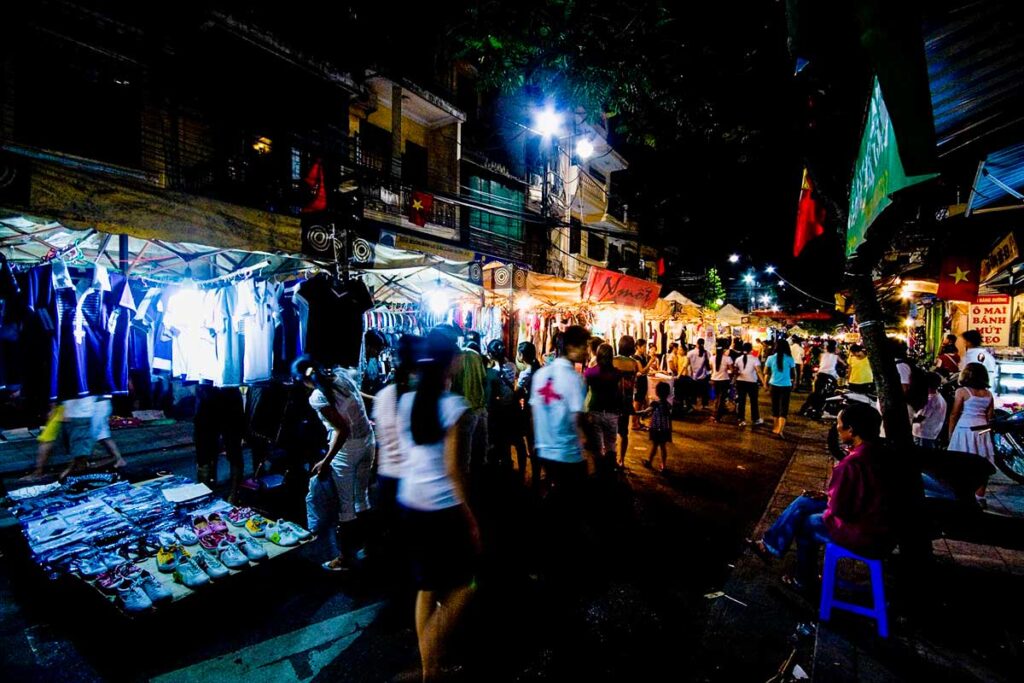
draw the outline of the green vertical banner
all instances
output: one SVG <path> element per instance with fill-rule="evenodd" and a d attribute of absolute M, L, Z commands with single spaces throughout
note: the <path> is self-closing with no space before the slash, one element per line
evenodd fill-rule
<path fill-rule="evenodd" d="M 906 176 L 899 153 L 895 134 L 877 77 L 874 81 L 867 119 L 861 142 L 851 189 L 846 245 L 846 255 L 849 259 L 865 240 L 867 230 L 884 209 L 892 203 L 891 196 L 900 190 L 935 177 L 937 173 L 912 176 Z"/>

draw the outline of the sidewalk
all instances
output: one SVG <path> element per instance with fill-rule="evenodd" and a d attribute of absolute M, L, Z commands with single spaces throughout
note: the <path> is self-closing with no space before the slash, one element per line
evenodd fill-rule
<path fill-rule="evenodd" d="M 817 624 L 817 605 L 792 592 L 780 582 L 781 575 L 795 570 L 795 552 L 769 566 L 743 548 L 732 572 L 720 590 L 744 605 L 723 597 L 715 599 L 701 647 L 706 657 L 701 681 L 768 680 L 788 661 L 786 681 L 797 664 L 815 681 L 894 681 L 920 679 L 944 681 L 999 681 L 1017 678 L 1024 662 L 1024 614 L 1024 593 L 1019 589 L 1024 576 L 1024 554 L 1019 533 L 1004 542 L 1017 550 L 942 537 L 933 541 L 934 561 L 922 575 L 909 576 L 896 554 L 885 566 L 891 636 L 886 640 L 878 639 L 872 620 L 836 611 L 828 624 Z M 795 419 L 792 432 L 799 440 L 798 447 L 752 537 L 760 536 L 794 497 L 806 489 L 824 489 L 833 464 L 825 446 L 825 430 L 818 424 Z M 992 480 L 988 495 L 995 524 L 1024 522 L 1024 487 L 998 474 Z M 869 592 L 851 599 L 870 600 Z"/>

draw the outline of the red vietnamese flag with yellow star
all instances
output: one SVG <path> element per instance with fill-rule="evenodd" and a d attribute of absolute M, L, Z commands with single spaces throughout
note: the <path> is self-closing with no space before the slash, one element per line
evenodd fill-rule
<path fill-rule="evenodd" d="M 966 301 L 974 301 L 978 295 L 980 268 L 978 261 L 970 257 L 960 256 L 946 256 L 943 260 L 939 275 L 938 298 L 945 300 Z"/>
<path fill-rule="evenodd" d="M 416 191 L 411 192 L 409 221 L 418 226 L 422 227 L 427 223 L 432 214 L 433 196 L 427 193 Z"/>

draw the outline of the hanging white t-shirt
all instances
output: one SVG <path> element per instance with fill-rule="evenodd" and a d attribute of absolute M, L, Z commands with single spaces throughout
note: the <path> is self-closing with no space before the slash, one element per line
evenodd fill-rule
<path fill-rule="evenodd" d="M 577 428 L 577 416 L 583 409 L 586 392 L 586 387 L 583 377 L 566 358 L 560 357 L 535 372 L 532 380 L 530 402 L 534 424 L 535 444 L 540 457 L 552 461 L 568 463 L 578 463 L 583 461 L 582 448 Z"/>
<path fill-rule="evenodd" d="M 210 292 L 212 299 L 209 305 L 210 318 L 207 323 L 215 338 L 215 362 L 210 378 L 216 386 L 230 387 L 242 385 L 243 345 L 243 337 L 241 333 L 242 321 L 250 312 L 251 297 L 239 296 L 239 285 L 232 284 L 215 289 Z M 251 285 L 251 281 L 245 281 L 241 285 Z"/>
<path fill-rule="evenodd" d="M 270 380 L 273 373 L 273 359 L 275 328 L 281 324 L 281 312 L 279 299 L 283 291 L 283 283 L 257 282 L 250 280 L 238 284 L 239 298 L 242 302 L 241 311 L 245 314 L 243 324 L 244 340 L 243 380 L 246 384 Z"/>
<path fill-rule="evenodd" d="M 183 287 L 169 296 L 163 320 L 164 326 L 172 332 L 172 375 L 181 376 L 190 381 L 197 381 L 214 378 L 217 363 L 214 339 L 209 328 L 209 321 L 213 316 L 213 292 L 188 287 Z"/>
<path fill-rule="evenodd" d="M 742 382 L 751 382 L 756 383 L 760 381 L 757 371 L 761 364 L 760 360 L 751 354 L 745 356 L 741 356 L 735 360 L 735 366 L 737 370 L 736 380 Z"/>
<path fill-rule="evenodd" d="M 433 444 L 417 444 L 413 438 L 411 426 L 412 409 L 416 393 L 412 392 L 401 397 L 398 410 L 399 436 L 402 448 L 408 455 L 398 487 L 397 500 L 406 507 L 422 511 L 435 511 L 457 506 L 463 502 L 448 472 L 445 460 L 445 436 Z M 438 406 L 440 423 L 445 435 L 456 424 L 468 407 L 464 398 L 446 391 L 441 397 Z"/>

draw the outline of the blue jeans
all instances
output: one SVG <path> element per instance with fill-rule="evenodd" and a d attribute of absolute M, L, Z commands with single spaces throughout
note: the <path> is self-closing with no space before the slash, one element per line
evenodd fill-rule
<path fill-rule="evenodd" d="M 799 496 L 791 503 L 764 535 L 764 543 L 777 556 L 783 555 L 795 539 L 797 546 L 797 556 L 798 562 L 797 579 L 806 586 L 813 586 L 817 572 L 818 546 L 830 542 L 829 533 L 823 521 L 823 513 L 827 506 L 827 501 L 806 496 Z"/>

